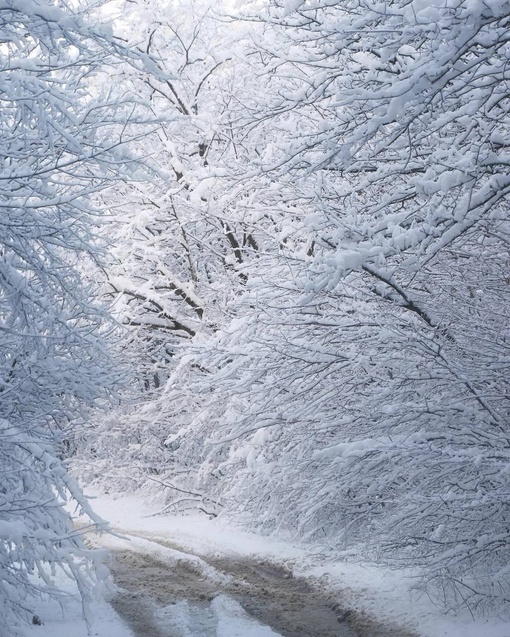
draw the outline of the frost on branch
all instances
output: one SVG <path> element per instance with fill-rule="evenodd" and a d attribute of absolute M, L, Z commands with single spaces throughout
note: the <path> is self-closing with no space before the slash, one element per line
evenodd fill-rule
<path fill-rule="evenodd" d="M 145 174 L 101 192 L 102 205 L 109 210 L 113 221 L 106 230 L 111 243 L 104 296 L 112 301 L 116 317 L 127 327 L 121 353 L 132 366 L 134 381 L 127 405 L 96 424 L 94 436 L 84 436 L 74 466 L 87 481 L 96 480 L 112 488 L 125 490 L 143 486 L 159 493 L 163 489 L 168 510 L 195 506 L 201 499 L 193 485 L 198 456 L 191 461 L 181 456 L 179 444 L 195 406 L 186 394 L 171 400 L 166 390 L 167 383 L 173 384 L 179 364 L 178 357 L 192 339 L 207 339 L 232 318 L 227 305 L 243 290 L 252 271 L 250 263 L 256 261 L 277 211 L 270 213 L 260 205 L 262 183 L 246 179 L 251 144 L 237 123 L 257 102 L 251 62 L 244 53 L 245 29 L 240 23 L 230 24 L 216 14 L 217 3 L 195 2 L 192 7 L 185 0 L 172 2 L 126 2 L 114 32 L 157 58 L 174 77 L 163 81 L 149 72 L 141 73 L 126 63 L 115 69 L 115 97 L 133 94 L 150 106 L 152 116 L 134 145 L 145 161 Z M 201 440 L 197 435 L 192 447 L 200 454 Z M 260 147 L 265 143 L 264 131 L 258 133 Z M 135 400 L 136 410 L 129 402 Z"/>
<path fill-rule="evenodd" d="M 424 581 L 446 605 L 465 604 L 475 611 L 498 607 L 508 602 L 508 446 L 508 331 L 509 195 L 507 62 L 510 3 L 394 2 L 384 4 L 351 2 L 273 3 L 264 16 L 267 28 L 257 44 L 269 71 L 266 77 L 267 100 L 260 106 L 259 121 L 272 120 L 275 140 L 253 161 L 295 202 L 294 213 L 308 231 L 308 241 L 286 242 L 278 254 L 261 261 L 268 268 L 255 277 L 236 313 L 246 315 L 203 350 L 196 363 L 218 369 L 200 388 L 213 390 L 212 411 L 215 427 L 209 439 L 210 458 L 218 459 L 218 486 L 232 510 L 271 529 L 296 529 L 303 536 L 357 551 L 374 559 L 423 569 Z M 228 404 L 218 418 L 213 409 Z"/>
<path fill-rule="evenodd" d="M 54 582 L 55 567 L 76 581 L 86 603 L 90 602 L 90 593 L 106 574 L 98 553 L 84 547 L 78 531 L 72 529 L 70 516 L 61 506 L 71 498 L 81 503 L 85 513 L 89 514 L 94 523 L 106 528 L 106 524 L 95 516 L 84 501 L 80 489 L 69 476 L 63 462 L 55 455 L 54 440 L 42 430 L 22 430 L 1 419 L 0 424 L 0 479 L 0 572 L 2 581 L 0 599 L 0 627 L 3 635 L 15 634 L 19 623 L 32 621 L 34 600 L 51 595 L 62 599 L 63 594 Z"/>
<path fill-rule="evenodd" d="M 2 90 L 0 109 L 0 572 L 0 634 L 15 635 L 20 623 L 30 619 L 32 596 L 58 594 L 49 574 L 59 566 L 76 581 L 86 603 L 90 596 L 95 555 L 85 549 L 62 506 L 68 498 L 91 517 L 92 525 L 104 525 L 90 510 L 77 485 L 69 478 L 63 456 L 72 449 L 74 429 L 86 423 L 92 408 L 106 404 L 119 379 L 105 346 L 105 338 L 113 333 L 103 308 L 91 300 L 93 290 L 82 282 L 77 266 L 97 256 L 96 230 L 101 220 L 91 204 L 91 197 L 115 176 L 118 165 L 128 161 L 122 150 L 128 135 L 109 137 L 104 123 L 115 116 L 114 107 L 106 102 L 92 102 L 86 91 L 95 70 L 120 48 L 109 41 L 107 32 L 87 26 L 81 13 L 72 13 L 65 3 L 42 0 L 0 1 L 0 83 Z"/>
<path fill-rule="evenodd" d="M 164 86 L 137 75 L 131 79 L 163 122 L 141 145 L 161 180 L 123 191 L 119 258 L 110 271 L 110 292 L 144 356 L 141 377 L 158 386 L 156 399 L 137 413 L 137 428 L 103 427 L 89 447 L 119 486 L 131 480 L 131 466 L 166 493 L 163 511 L 176 510 L 185 500 L 209 502 L 266 531 L 285 531 L 381 562 L 421 568 L 424 584 L 448 606 L 465 604 L 475 611 L 499 608 L 508 602 L 508 384 L 509 142 L 507 79 L 509 3 L 390 1 L 280 1 L 254 6 L 248 21 L 254 29 L 229 60 L 199 15 L 197 24 L 169 20 L 176 39 L 165 38 L 153 18 L 144 23 L 144 45 L 178 61 L 181 75 Z M 107 452 L 114 444 L 125 465 L 108 466 Z"/>

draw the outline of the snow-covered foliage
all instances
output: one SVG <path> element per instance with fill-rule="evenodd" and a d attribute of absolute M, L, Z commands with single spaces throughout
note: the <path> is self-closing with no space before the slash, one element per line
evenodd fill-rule
<path fill-rule="evenodd" d="M 46 0 L 1 0 L 0 5 L 0 183 L 0 635 L 15 635 L 21 621 L 32 621 L 30 599 L 35 594 L 57 594 L 49 574 L 59 566 L 76 580 L 86 599 L 93 581 L 93 553 L 86 551 L 61 504 L 71 498 L 79 510 L 87 512 L 96 526 L 105 524 L 91 512 L 78 486 L 68 475 L 63 458 L 72 444 L 73 428 L 85 422 L 92 408 L 106 404 L 119 379 L 103 341 L 113 333 L 103 308 L 92 300 L 92 288 L 83 283 L 77 269 L 99 251 L 94 236 L 100 217 L 91 204 L 91 197 L 115 176 L 116 168 L 126 163 L 122 147 L 128 136 L 107 136 L 107 124 L 116 112 L 107 102 L 91 102 L 86 94 L 95 70 L 120 49 L 107 32 L 87 24 L 83 15 L 71 11 L 65 2 Z M 145 66 L 145 57 L 125 50 L 134 65 Z"/>
<path fill-rule="evenodd" d="M 496 607 L 508 601 L 508 465 L 509 227 L 508 214 L 510 133 L 507 88 L 509 2 L 434 1 L 306 0 L 254 4 L 247 23 L 253 25 L 254 37 L 229 41 L 230 61 L 223 47 L 226 21 L 217 25 L 218 42 L 204 37 L 202 13 L 194 25 L 169 20 L 175 36 L 159 39 L 151 16 L 142 48 L 164 46 L 156 54 L 181 68 L 178 81 L 152 85 L 147 97 L 163 123 L 148 139 L 145 154 L 166 168 L 172 179 L 140 188 L 123 226 L 129 239 L 119 246 L 119 269 L 112 268 L 111 282 L 128 323 L 144 325 L 145 351 L 157 351 L 158 396 L 141 415 L 143 427 L 102 427 L 97 460 L 106 464 L 110 440 L 129 451 L 122 472 L 128 475 L 131 462 L 143 459 L 144 474 L 172 494 L 169 507 L 188 499 L 216 512 L 223 508 L 269 530 L 283 530 L 394 564 L 423 567 L 425 584 L 447 604 L 467 604 L 472 610 Z M 191 344 L 177 347 L 176 333 Z"/>
<path fill-rule="evenodd" d="M 263 158 L 252 160 L 293 197 L 311 241 L 295 241 L 298 214 L 280 254 L 259 263 L 267 267 L 251 280 L 237 319 L 193 364 L 220 370 L 197 389 L 203 395 L 214 391 L 212 412 L 198 419 L 203 423 L 211 418 L 209 441 L 217 489 L 230 508 L 271 529 L 296 529 L 300 535 L 345 547 L 356 546 L 376 559 L 424 567 L 426 582 L 435 584 L 446 602 L 490 607 L 507 599 L 508 490 L 508 237 L 508 103 L 506 84 L 508 4 L 390 2 L 383 13 L 370 3 L 302 3 L 296 12 L 273 5 L 265 18 L 269 23 L 259 49 L 267 57 L 269 98 L 259 117 L 273 117 L 278 136 Z"/>
<path fill-rule="evenodd" d="M 104 295 L 113 301 L 114 313 L 128 328 L 122 354 L 132 361 L 137 381 L 136 410 L 130 402 L 97 425 L 96 435 L 83 441 L 76 464 L 85 479 L 107 479 L 117 487 L 132 488 L 148 481 L 160 486 L 166 472 L 189 474 L 188 462 L 176 469 L 175 443 L 169 444 L 169 432 L 181 430 L 197 405 L 190 405 L 188 395 L 175 402 L 159 401 L 163 387 L 175 369 L 176 353 L 193 338 L 205 338 L 230 321 L 229 303 L 246 285 L 250 265 L 267 241 L 266 230 L 274 224 L 275 213 L 262 210 L 256 199 L 262 184 L 246 178 L 252 146 L 239 124 L 255 107 L 257 99 L 253 86 L 255 66 L 244 52 L 248 35 L 241 25 L 219 17 L 208 2 L 137 2 L 118 4 L 123 9 L 114 29 L 134 46 L 150 53 L 173 77 L 163 80 L 126 64 L 108 73 L 108 80 L 115 78 L 116 96 L 135 95 L 150 107 L 152 122 L 137 142 L 137 153 L 144 158 L 149 178 L 128 181 L 102 193 L 102 201 L 114 218 L 107 230 L 112 245 Z M 257 130 L 259 140 L 265 133 Z"/>
<path fill-rule="evenodd" d="M 63 600 L 65 596 L 53 579 L 58 568 L 68 577 L 75 580 L 82 595 L 86 610 L 92 591 L 98 593 L 97 585 L 104 578 L 105 572 L 97 552 L 87 549 L 82 543 L 80 533 L 72 529 L 70 515 L 62 508 L 62 503 L 72 499 L 87 513 L 99 528 L 107 526 L 89 508 L 77 484 L 68 474 L 65 466 L 55 451 L 55 438 L 41 429 L 14 427 L 4 420 L 0 420 L 0 479 L 0 570 L 2 581 L 0 599 L 0 627 L 3 636 L 17 635 L 20 624 L 32 622 L 35 600 L 50 596 Z"/>

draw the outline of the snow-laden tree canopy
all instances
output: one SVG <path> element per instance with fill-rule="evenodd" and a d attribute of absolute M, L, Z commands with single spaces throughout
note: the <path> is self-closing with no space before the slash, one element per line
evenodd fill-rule
<path fill-rule="evenodd" d="M 210 451 L 199 474 L 230 508 L 271 529 L 298 529 L 300 534 L 403 565 L 423 567 L 426 581 L 434 582 L 447 604 L 496 605 L 507 599 L 508 484 L 508 179 L 508 99 L 506 91 L 509 4 L 435 3 L 306 2 L 296 6 L 272 4 L 262 17 L 267 27 L 255 46 L 267 67 L 265 90 L 255 121 L 273 121 L 274 139 L 251 163 L 273 180 L 288 203 L 288 232 L 279 249 L 260 259 L 236 314 L 240 316 L 192 364 L 219 371 L 196 385 L 211 407 L 195 411 L 195 430 Z M 181 389 L 177 375 L 168 394 L 172 401 Z"/>
<path fill-rule="evenodd" d="M 80 12 L 71 11 L 65 2 L 46 0 L 1 0 L 0 5 L 0 530 L 0 634 L 15 634 L 20 622 L 31 619 L 31 600 L 36 595 L 56 593 L 49 572 L 59 565 L 74 579 L 86 597 L 95 576 L 93 570 L 94 555 L 83 546 L 62 504 L 69 498 L 99 526 L 104 523 L 92 513 L 63 461 L 74 428 L 86 422 L 92 408 L 107 404 L 120 378 L 104 343 L 114 332 L 103 307 L 93 300 L 93 288 L 81 280 L 80 269 L 100 253 L 95 235 L 102 220 L 91 202 L 94 195 L 121 172 L 130 172 L 131 158 L 123 149 L 129 138 L 127 113 L 133 110 L 104 99 L 92 101 L 89 90 L 96 70 L 107 62 L 114 64 L 120 54 L 136 66 L 158 69 L 146 56 L 120 47 L 108 31 L 91 26 Z M 110 121 L 123 120 L 124 130 L 117 135 L 108 131 Z"/>
<path fill-rule="evenodd" d="M 112 221 L 107 230 L 111 244 L 104 297 L 112 300 L 114 314 L 127 328 L 123 354 L 132 361 L 140 396 L 129 399 L 126 408 L 107 417 L 97 437 L 89 437 L 81 443 L 82 464 L 87 479 L 107 476 L 118 485 L 133 487 L 149 479 L 159 484 L 166 469 L 173 475 L 179 463 L 172 446 L 167 444 L 169 421 L 186 426 L 195 405 L 166 403 L 163 408 L 157 400 L 176 363 L 177 356 L 192 338 L 206 338 L 228 323 L 232 316 L 228 303 L 244 289 L 250 272 L 250 263 L 256 261 L 267 244 L 274 243 L 272 230 L 281 214 L 259 203 L 267 199 L 271 184 L 263 175 L 255 180 L 247 177 L 253 145 L 242 126 L 248 112 L 255 112 L 258 100 L 255 86 L 257 74 L 264 68 L 249 55 L 252 30 L 215 12 L 221 8 L 209 2 L 124 2 L 114 32 L 134 47 L 148 52 L 172 75 L 171 79 L 154 76 L 149 69 L 143 72 L 127 63 L 106 72 L 109 82 L 114 77 L 114 96 L 135 95 L 149 106 L 153 121 L 136 141 L 137 154 L 143 157 L 151 179 L 127 180 L 101 193 L 101 205 L 110 211 Z M 265 128 L 257 127 L 255 134 L 261 147 L 267 139 Z M 189 462 L 178 470 L 188 474 Z M 134 411 L 129 400 L 138 402 Z"/>
<path fill-rule="evenodd" d="M 140 428 L 103 427 L 87 453 L 106 466 L 106 450 L 117 444 L 120 459 L 127 447 L 148 480 L 165 487 L 170 508 L 190 499 L 217 513 L 222 508 L 268 530 L 297 530 L 299 536 L 403 566 L 418 566 L 444 602 L 491 609 L 508 601 L 508 362 L 509 166 L 508 73 L 510 2 L 473 3 L 466 0 L 409 1 L 307 0 L 257 3 L 245 9 L 245 23 L 222 15 L 215 33 L 212 15 L 198 11 L 188 24 L 175 3 L 168 8 L 168 27 L 150 17 L 141 48 L 176 61 L 180 76 L 164 85 L 137 75 L 128 80 L 143 89 L 163 124 L 143 154 L 163 161 L 171 177 L 139 188 L 120 226 L 126 231 L 118 249 L 119 263 L 110 270 L 110 286 L 132 327 L 146 326 L 142 342 L 163 379 Z M 222 49 L 228 25 L 244 34 Z M 176 39 L 161 37 L 167 27 Z"/>

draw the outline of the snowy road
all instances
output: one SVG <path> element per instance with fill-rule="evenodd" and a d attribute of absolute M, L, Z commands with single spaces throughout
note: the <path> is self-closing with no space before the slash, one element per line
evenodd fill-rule
<path fill-rule="evenodd" d="M 403 573 L 338 559 L 323 547 L 300 546 L 287 539 L 272 538 L 238 528 L 227 520 L 210 519 L 203 515 L 187 516 L 155 515 L 158 506 L 134 496 L 113 497 L 99 494 L 92 502 L 98 514 L 110 521 L 112 528 L 130 540 L 108 535 L 92 536 L 91 540 L 109 549 L 111 555 L 109 565 L 120 589 L 113 606 L 131 628 L 114 625 L 111 615 L 116 615 L 110 606 L 101 609 L 93 634 L 99 637 L 458 637 L 510 637 L 509 623 L 495 618 L 474 619 L 467 613 L 447 616 L 426 597 L 416 595 L 410 588 L 411 581 Z M 86 631 L 66 630 L 56 633 L 52 623 L 51 631 L 46 633 L 36 626 L 26 637 L 86 637 Z"/>
<path fill-rule="evenodd" d="M 360 614 L 343 609 L 338 596 L 324 589 L 318 582 L 294 577 L 290 571 L 269 561 L 229 556 L 201 556 L 183 550 L 172 542 L 131 536 L 129 541 L 108 537 L 101 540 L 112 551 L 109 566 L 120 590 L 113 602 L 114 608 L 129 625 L 138 637 L 401 637 L 412 637 L 411 633 L 376 624 Z"/>

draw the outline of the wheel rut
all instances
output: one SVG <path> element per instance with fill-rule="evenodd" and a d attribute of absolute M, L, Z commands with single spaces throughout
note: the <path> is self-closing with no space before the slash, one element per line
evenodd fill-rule
<path fill-rule="evenodd" d="M 211 603 L 218 595 L 226 595 L 240 604 L 253 618 L 266 625 L 284 637 L 417 637 L 411 633 L 401 630 L 397 627 L 380 624 L 356 610 L 352 610 L 339 594 L 327 590 L 317 581 L 295 577 L 288 568 L 268 561 L 232 556 L 213 556 L 192 554 L 177 543 L 157 538 L 142 538 L 161 547 L 180 552 L 184 559 L 175 558 L 172 564 L 156 555 L 144 552 L 138 548 L 126 550 L 112 549 L 108 566 L 119 591 L 112 601 L 114 608 L 131 626 L 137 637 L 180 637 L 185 633 L 175 632 L 160 621 L 162 612 L 187 600 L 193 606 L 192 615 L 207 617 Z M 203 620 L 195 635 L 202 637 L 216 637 L 216 632 Z M 218 579 L 211 578 L 201 565 L 202 561 L 221 575 Z M 198 562 L 186 558 L 199 558 Z"/>

